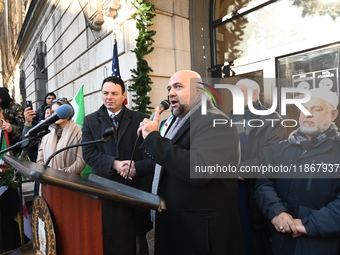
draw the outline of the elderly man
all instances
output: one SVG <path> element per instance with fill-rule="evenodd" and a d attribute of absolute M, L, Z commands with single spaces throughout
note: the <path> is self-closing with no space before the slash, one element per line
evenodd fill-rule
<path fill-rule="evenodd" d="M 319 173 L 307 170 L 318 164 L 328 167 L 329 171 L 340 163 L 340 135 L 337 128 L 333 122 L 338 114 L 337 107 L 339 100 L 337 95 L 329 90 L 319 88 L 310 90 L 312 98 L 304 106 L 312 115 L 304 115 L 301 111 L 299 119 L 300 127 L 292 133 L 287 141 L 274 145 L 272 150 L 266 157 L 262 165 L 281 166 L 291 166 L 299 171 L 306 172 L 305 176 L 294 176 L 294 173 L 275 173 L 276 176 L 270 175 L 265 176 L 257 181 L 255 197 L 261 209 L 267 218 L 271 220 L 272 248 L 275 255 L 280 254 L 298 255 L 311 254 L 322 254 L 333 255 L 340 253 L 340 178 L 323 178 L 322 174 L 327 174 L 326 172 L 319 175 L 320 178 L 313 178 Z"/>
<path fill-rule="evenodd" d="M 201 102 L 200 77 L 196 72 L 185 70 L 176 72 L 170 79 L 167 89 L 172 112 L 174 117 L 163 138 L 159 131 L 159 113 L 157 109 L 154 120 L 144 119 L 140 126 L 139 130 L 145 139 L 140 148 L 150 157 L 150 161 L 156 163 L 156 167 L 152 169 L 146 167 L 149 171 L 155 169 L 155 176 L 153 186 L 154 191 L 165 199 L 167 209 L 156 215 L 155 234 L 155 254 L 163 255 L 184 254 L 241 254 L 239 219 L 237 215 L 236 195 L 237 179 L 213 178 L 213 175 L 201 178 L 191 178 L 192 169 L 196 166 L 212 166 L 218 164 L 226 166 L 231 165 L 236 166 L 239 160 L 238 139 L 236 130 L 227 124 L 213 128 L 213 119 L 228 119 L 222 112 L 214 107 L 208 99 L 207 106 L 207 115 L 201 115 Z M 137 175 L 142 174 L 143 170 L 137 164 L 136 169 Z"/>
<path fill-rule="evenodd" d="M 261 103 L 259 99 L 260 87 L 258 83 L 250 79 L 242 79 L 237 82 L 235 86 L 242 90 L 244 97 L 244 103 L 245 111 L 244 115 L 234 115 L 231 111 L 231 116 L 233 123 L 246 123 L 244 124 L 236 124 L 240 139 L 241 147 L 241 166 L 259 166 L 268 152 L 274 144 L 286 139 L 286 130 L 278 120 L 273 124 L 265 119 L 273 119 L 282 120 L 281 116 L 275 112 L 269 115 L 264 115 L 260 116 L 253 113 L 249 110 L 248 103 L 248 94 L 251 88 L 252 105 L 256 110 L 268 110 Z M 243 244 L 246 255 L 267 255 L 271 254 L 270 243 L 270 239 L 268 227 L 268 221 L 260 211 L 254 198 L 254 195 L 256 179 L 245 176 L 241 176 L 238 185 L 238 202 L 242 228 Z M 261 126 L 253 126 L 246 124 L 251 120 L 257 120 L 261 121 L 265 124 Z"/>

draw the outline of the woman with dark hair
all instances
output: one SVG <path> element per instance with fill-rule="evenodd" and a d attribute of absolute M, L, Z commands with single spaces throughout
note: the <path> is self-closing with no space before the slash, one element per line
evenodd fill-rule
<path fill-rule="evenodd" d="M 42 164 L 46 161 L 51 154 L 60 149 L 70 145 L 80 143 L 82 138 L 82 134 L 81 127 L 72 120 L 73 115 L 66 119 L 60 119 L 55 122 L 52 126 L 53 127 L 50 133 L 43 137 L 38 152 L 37 163 Z M 85 162 L 82 156 L 82 148 L 81 146 L 66 150 L 58 154 L 52 158 L 49 164 L 50 167 L 63 171 L 79 175 L 85 166 Z M 66 98 L 61 98 L 53 101 L 52 106 L 52 114 L 54 114 L 59 106 L 64 104 L 68 104 L 72 107 Z"/>

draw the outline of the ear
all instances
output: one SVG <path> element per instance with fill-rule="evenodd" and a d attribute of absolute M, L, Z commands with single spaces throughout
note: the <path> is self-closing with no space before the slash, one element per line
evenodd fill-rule
<path fill-rule="evenodd" d="M 126 97 L 126 92 L 125 92 L 122 94 L 125 99 Z"/>
<path fill-rule="evenodd" d="M 331 120 L 334 121 L 338 115 L 338 110 L 332 110 L 331 113 Z"/>

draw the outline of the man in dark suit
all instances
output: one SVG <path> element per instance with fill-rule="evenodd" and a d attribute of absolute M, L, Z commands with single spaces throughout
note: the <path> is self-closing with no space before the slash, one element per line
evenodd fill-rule
<path fill-rule="evenodd" d="M 239 161 L 239 142 L 236 130 L 229 125 L 219 125 L 213 126 L 214 119 L 224 119 L 228 121 L 228 117 L 212 105 L 211 101 L 207 99 L 207 115 L 201 115 L 201 87 L 197 82 L 201 81 L 198 73 L 187 70 L 177 72 L 171 77 L 167 88 L 173 116 L 173 121 L 168 125 L 164 138 L 159 131 L 159 109 L 157 109 L 154 120 L 144 119 L 140 126 L 139 131 L 145 139 L 139 148 L 148 155 L 150 161 L 156 163 L 156 168 L 146 167 L 142 168 L 136 164 L 133 174 L 142 175 L 150 171 L 155 171 L 153 186 L 153 191 L 165 199 L 166 209 L 156 215 L 155 230 L 155 254 L 159 255 L 176 254 L 194 255 L 201 254 L 242 254 L 240 223 L 237 212 L 237 178 L 228 179 L 228 174 L 218 176 L 208 173 L 204 173 L 204 169 L 210 166 L 237 166 Z M 202 170 L 202 175 L 192 176 L 198 168 Z"/>
<path fill-rule="evenodd" d="M 84 142 L 100 139 L 106 129 L 113 126 L 115 130 L 114 134 L 110 141 L 105 143 L 99 143 L 92 145 L 84 146 L 83 151 L 83 157 L 87 164 L 93 168 L 92 173 L 121 183 L 125 183 L 125 179 L 119 175 L 117 171 L 127 166 L 125 160 L 131 159 L 134 147 L 137 137 L 137 130 L 140 122 L 147 116 L 139 112 L 133 111 L 125 107 L 123 103 L 126 97 L 125 87 L 123 82 L 119 77 L 111 76 L 103 80 L 102 87 L 102 94 L 103 104 L 97 111 L 86 116 L 84 122 L 82 133 Z M 138 248 L 137 254 L 148 254 L 147 244 L 145 236 L 146 232 L 152 228 L 149 211 L 145 210 L 144 211 L 131 208 L 118 203 L 107 201 L 103 201 L 102 205 L 103 209 L 103 225 L 104 247 L 105 254 L 116 254 L 120 255 L 125 254 L 136 254 L 136 239 Z M 151 177 L 137 178 L 133 180 L 129 180 L 127 184 L 150 192 L 151 188 L 152 176 Z M 142 160 L 143 155 L 137 149 L 133 156 L 134 161 Z M 138 139 L 137 146 L 141 144 L 142 139 Z"/>

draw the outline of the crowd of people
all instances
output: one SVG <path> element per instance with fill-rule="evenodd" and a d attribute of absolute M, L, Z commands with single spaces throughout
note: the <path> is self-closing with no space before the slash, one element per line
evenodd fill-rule
<path fill-rule="evenodd" d="M 156 212 L 127 206 L 121 203 L 103 200 L 102 205 L 104 254 L 130 255 L 134 254 L 145 255 L 149 254 L 148 232 L 155 231 L 154 250 L 155 255 L 191 254 L 282 255 L 326 254 L 335 255 L 340 254 L 340 180 L 334 175 L 321 176 L 312 174 L 297 176 L 274 172 L 263 174 L 253 178 L 241 174 L 236 178 L 211 174 L 196 179 L 191 176 L 196 166 L 293 166 L 323 165 L 329 173 L 339 164 L 340 144 L 340 134 L 334 122 L 338 114 L 339 96 L 325 88 L 310 89 L 311 99 L 303 104 L 310 115 L 300 111 L 298 128 L 289 135 L 280 122 L 267 122 L 259 127 L 247 125 L 234 125 L 230 123 L 249 123 L 249 120 L 284 119 L 276 112 L 266 116 L 254 114 L 251 109 L 266 110 L 259 97 L 261 91 L 258 83 L 250 79 L 240 79 L 235 85 L 244 94 L 244 114 L 224 113 L 216 107 L 210 99 L 202 96 L 204 91 L 200 75 L 195 71 L 183 70 L 173 74 L 168 82 L 167 93 L 171 109 L 171 117 L 160 123 L 160 108 L 156 107 L 154 118 L 150 119 L 144 114 L 131 110 L 124 105 L 126 94 L 124 82 L 118 77 L 111 76 L 104 79 L 101 85 L 102 105 L 98 110 L 85 116 L 83 127 L 78 126 L 72 119 L 72 115 L 65 119 L 60 119 L 50 126 L 50 132 L 41 139 L 36 158 L 30 159 L 42 165 L 50 155 L 59 149 L 69 145 L 100 139 L 107 128 L 113 127 L 114 132 L 110 141 L 70 149 L 59 154 L 49 162 L 50 167 L 79 176 L 87 163 L 92 169 L 92 174 L 161 196 L 165 200 L 166 210 Z M 54 93 L 46 94 L 43 105 L 36 111 L 28 106 L 25 110 L 11 99 L 6 88 L 0 88 L 1 130 L 8 133 L 12 145 L 21 140 L 27 132 L 42 120 L 55 113 L 58 107 L 69 102 L 65 97 L 57 99 Z M 212 125 L 215 119 L 231 120 L 225 125 Z M 16 242 L 8 242 L 3 248 L 9 250 L 15 248 Z M 203 97 L 207 114 L 202 114 Z M 248 98 L 252 99 L 252 109 L 248 104 Z M 3 214 L 2 209 L 1 224 L 5 225 Z M 0 196 L 0 201 L 6 196 Z"/>

